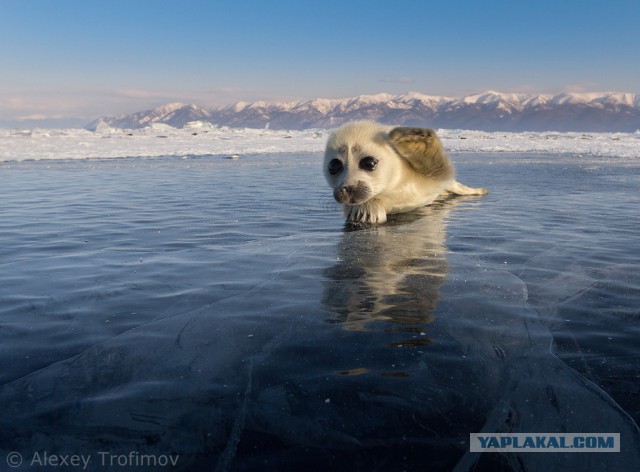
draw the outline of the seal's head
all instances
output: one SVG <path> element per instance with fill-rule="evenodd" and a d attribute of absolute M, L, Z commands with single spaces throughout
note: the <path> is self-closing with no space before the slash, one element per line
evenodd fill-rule
<path fill-rule="evenodd" d="M 361 205 L 384 192 L 389 185 L 393 183 L 394 170 L 400 163 L 401 159 L 391 145 L 388 139 L 388 128 L 372 122 L 361 121 L 350 123 L 339 128 L 332 133 L 327 144 L 324 161 L 324 174 L 328 183 L 333 189 L 333 194 L 336 201 L 344 205 Z"/>

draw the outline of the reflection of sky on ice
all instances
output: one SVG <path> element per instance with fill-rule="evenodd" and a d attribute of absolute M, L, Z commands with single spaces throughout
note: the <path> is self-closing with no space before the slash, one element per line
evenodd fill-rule
<path fill-rule="evenodd" d="M 321 178 L 319 154 L 242 157 L 236 161 L 220 159 L 175 159 L 15 163 L 5 170 L 0 227 L 1 340 L 1 451 L 80 453 L 107 449 L 113 453 L 179 454 L 185 470 L 208 466 L 214 470 L 307 468 L 372 470 L 397 467 L 468 470 L 475 462 L 481 470 L 527 469 L 590 470 L 607 467 L 625 471 L 639 462 L 640 436 L 637 426 L 638 306 L 638 168 L 623 160 L 549 155 L 454 155 L 461 182 L 489 187 L 488 197 L 449 200 L 393 219 L 387 226 L 345 233 L 340 212 Z M 621 432 L 622 454 L 468 454 L 468 433 L 481 432 Z"/>

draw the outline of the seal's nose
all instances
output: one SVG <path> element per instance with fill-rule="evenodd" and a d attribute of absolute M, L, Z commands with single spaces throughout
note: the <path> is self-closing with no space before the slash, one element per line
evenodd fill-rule
<path fill-rule="evenodd" d="M 371 188 L 362 181 L 358 181 L 353 183 L 339 186 L 334 189 L 334 197 L 339 203 L 349 205 L 359 205 L 371 198 L 372 194 Z"/>
<path fill-rule="evenodd" d="M 336 201 L 342 204 L 348 203 L 351 199 L 351 195 L 353 191 L 353 186 L 343 186 L 335 189 L 334 192 L 334 197 Z"/>

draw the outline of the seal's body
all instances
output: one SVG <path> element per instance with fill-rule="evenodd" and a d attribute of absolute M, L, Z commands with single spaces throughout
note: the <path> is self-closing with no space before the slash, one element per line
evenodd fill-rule
<path fill-rule="evenodd" d="M 368 224 L 385 223 L 388 214 L 405 212 L 431 203 L 439 196 L 448 192 L 459 195 L 484 195 L 488 191 L 483 188 L 470 188 L 456 181 L 453 166 L 434 131 L 428 129 L 405 127 L 389 127 L 368 121 L 358 121 L 343 125 L 332 133 L 327 144 L 324 161 L 324 174 L 329 184 L 333 189 L 334 198 L 343 205 L 347 222 Z"/>

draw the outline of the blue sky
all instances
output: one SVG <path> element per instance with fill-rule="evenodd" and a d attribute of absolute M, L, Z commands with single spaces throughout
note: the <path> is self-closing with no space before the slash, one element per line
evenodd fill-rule
<path fill-rule="evenodd" d="M 240 101 L 274 101 L 321 97 L 336 98 L 381 92 L 398 93 L 416 91 L 428 94 L 457 96 L 487 90 L 535 93 L 557 93 L 567 91 L 615 91 L 640 93 L 640 0 L 463 1 L 459 0 L 318 1 L 166 0 L 0 0 L 0 124 L 31 118 L 88 121 L 98 116 L 132 112 L 173 101 L 192 102 L 207 106 L 219 106 Z"/>

